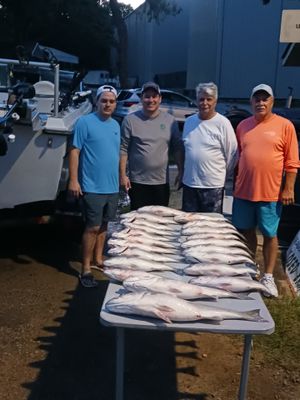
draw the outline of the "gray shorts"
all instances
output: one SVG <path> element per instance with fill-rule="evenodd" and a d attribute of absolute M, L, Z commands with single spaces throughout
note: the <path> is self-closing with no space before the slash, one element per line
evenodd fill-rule
<path fill-rule="evenodd" d="M 223 204 L 224 188 L 208 188 L 210 189 L 202 188 L 192 188 L 183 184 L 183 191 L 182 210 L 188 212 L 207 212 L 222 213 Z"/>
<path fill-rule="evenodd" d="M 85 227 L 92 227 L 97 226 L 101 227 L 103 224 L 115 219 L 118 203 L 119 193 L 108 194 L 84 193 L 82 200 L 82 205 L 83 215 L 85 222 Z"/>

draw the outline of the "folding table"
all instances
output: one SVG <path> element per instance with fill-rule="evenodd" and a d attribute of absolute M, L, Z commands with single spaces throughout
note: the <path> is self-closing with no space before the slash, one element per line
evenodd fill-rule
<path fill-rule="evenodd" d="M 265 322 L 253 322 L 241 320 L 224 320 L 219 325 L 200 321 L 192 322 L 176 322 L 169 324 L 157 319 L 151 318 L 143 318 L 130 315 L 119 315 L 110 313 L 106 310 L 105 305 L 111 298 L 119 296 L 123 291 L 122 285 L 110 281 L 100 314 L 100 320 L 103 325 L 116 328 L 116 400 L 123 400 L 123 390 L 124 382 L 123 378 L 124 368 L 124 329 L 145 329 L 188 332 L 195 332 L 229 334 L 239 334 L 244 335 L 244 344 L 238 400 L 246 400 L 252 339 L 252 335 L 267 334 L 273 333 L 275 326 L 274 322 L 259 293 L 250 293 L 251 300 L 227 299 L 220 299 L 217 301 L 205 301 L 201 300 L 201 303 L 212 306 L 221 307 L 238 311 L 247 311 L 255 309 L 260 309 L 260 315 L 264 318 Z M 199 301 L 194 302 L 196 305 Z"/>

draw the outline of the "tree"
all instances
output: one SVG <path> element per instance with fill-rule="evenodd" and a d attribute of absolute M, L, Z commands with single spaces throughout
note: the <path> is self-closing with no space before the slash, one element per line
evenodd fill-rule
<path fill-rule="evenodd" d="M 38 0 L 29 0 L 25 1 L 15 0 L 0 0 L 0 51 L 1 57 L 16 57 L 16 45 L 32 45 L 36 42 L 46 46 L 54 47 L 78 56 L 82 65 L 89 68 L 99 68 L 108 69 L 110 65 L 110 49 L 113 43 L 113 30 L 111 26 L 111 18 L 107 10 L 100 7 L 98 0 L 49 0 L 45 2 Z"/>
<path fill-rule="evenodd" d="M 109 4 L 112 16 L 112 20 L 117 32 L 117 39 L 116 46 L 118 54 L 119 78 L 122 87 L 127 87 L 128 72 L 127 65 L 127 59 L 128 37 L 127 27 L 121 10 L 123 5 L 116 0 L 107 0 L 105 1 L 100 1 L 100 4 L 105 7 Z M 160 21 L 167 15 L 177 15 L 181 10 L 173 0 L 146 0 L 145 3 L 144 9 L 149 21 L 153 20 Z"/>

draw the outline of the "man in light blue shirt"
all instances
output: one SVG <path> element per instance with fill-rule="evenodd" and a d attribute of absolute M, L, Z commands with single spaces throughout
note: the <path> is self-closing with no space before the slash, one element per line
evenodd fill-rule
<path fill-rule="evenodd" d="M 82 198 L 85 227 L 82 240 L 82 250 L 83 254 L 82 271 L 79 277 L 83 287 L 94 287 L 98 285 L 91 272 L 91 262 L 96 268 L 101 269 L 103 264 L 103 252 L 107 229 L 107 222 L 115 218 L 119 194 L 119 163 L 120 141 L 120 126 L 111 116 L 115 109 L 117 92 L 111 85 L 103 85 L 97 91 L 97 111 L 82 117 L 78 120 L 75 126 L 73 140 L 73 146 L 70 152 L 69 165 L 70 177 L 69 190 L 75 198 Z"/>

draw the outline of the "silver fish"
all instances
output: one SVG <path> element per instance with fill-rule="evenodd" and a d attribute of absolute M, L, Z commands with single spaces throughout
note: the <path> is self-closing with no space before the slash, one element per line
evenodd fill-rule
<path fill-rule="evenodd" d="M 163 242 L 170 243 L 178 243 L 178 236 L 172 236 L 164 235 L 166 236 L 157 235 L 156 233 L 152 233 L 148 231 L 141 229 L 135 228 L 131 229 L 129 228 L 125 228 L 124 230 L 117 232 L 113 232 L 111 236 L 113 238 L 126 238 L 129 236 L 138 236 L 149 239 L 159 241 L 159 243 Z"/>
<path fill-rule="evenodd" d="M 128 234 L 121 237 L 111 237 L 108 241 L 108 245 L 125 245 L 128 243 L 138 243 L 148 245 L 152 245 L 157 246 L 161 248 L 168 249 L 173 249 L 173 251 L 180 249 L 180 244 L 173 241 L 165 242 L 163 240 L 163 242 L 154 237 L 149 237 L 144 235 L 138 234 L 134 235 L 132 234 Z"/>
<path fill-rule="evenodd" d="M 117 281 L 122 282 L 126 279 L 130 277 L 146 277 L 153 276 L 155 277 L 156 275 L 150 273 L 145 271 L 127 268 L 126 268 L 125 268 L 106 267 L 103 271 L 106 276 Z"/>
<path fill-rule="evenodd" d="M 146 260 L 152 260 L 158 262 L 177 262 L 184 261 L 184 257 L 180 255 L 172 254 L 163 254 L 150 252 L 138 249 L 139 248 L 119 247 L 115 247 L 108 250 L 108 254 L 111 255 L 117 255 L 119 254 L 123 256 L 131 257 L 135 257 Z"/>
<path fill-rule="evenodd" d="M 225 253 L 215 251 L 208 253 L 190 250 L 189 252 L 185 253 L 185 258 L 187 262 L 197 263 L 198 262 L 209 262 L 213 263 L 234 264 L 242 264 L 246 262 L 250 263 L 254 263 L 254 260 L 249 255 L 231 254 L 223 254 Z"/>
<path fill-rule="evenodd" d="M 238 231 L 232 226 L 228 224 L 228 226 L 213 227 L 211 226 L 206 225 L 198 226 L 186 227 L 185 229 L 184 225 L 181 232 L 182 235 L 190 236 L 199 233 L 199 232 L 212 233 L 217 230 L 221 231 L 223 233 L 234 234 L 238 235 Z"/>
<path fill-rule="evenodd" d="M 144 271 L 173 271 L 177 268 L 177 264 L 170 264 L 158 262 L 151 260 L 146 260 L 135 257 L 117 256 L 119 257 L 113 257 L 106 259 L 103 263 L 105 267 L 112 267 L 117 268 L 132 269 Z M 187 266 L 187 264 L 182 264 L 183 268 Z"/>
<path fill-rule="evenodd" d="M 225 257 L 230 256 L 234 256 L 249 257 L 249 261 L 250 261 L 254 262 L 249 253 L 250 252 L 241 248 L 233 247 L 228 248 L 224 247 L 216 246 L 212 244 L 211 246 L 207 245 L 207 247 L 202 246 L 194 247 L 189 247 L 185 248 L 182 252 L 186 257 L 190 256 L 194 257 L 198 257 L 205 256 L 203 257 L 212 256 L 210 255 L 216 256 L 221 255 Z"/>
<path fill-rule="evenodd" d="M 175 216 L 174 215 L 174 220 L 179 223 L 185 224 L 189 222 L 200 221 L 217 221 L 219 222 L 228 221 L 222 214 L 214 215 L 206 214 L 194 213 L 190 212 L 192 213 L 187 213 L 183 215 Z"/>
<path fill-rule="evenodd" d="M 179 232 L 181 231 L 182 227 L 182 225 L 178 224 L 165 224 L 148 220 L 147 219 L 139 218 L 135 218 L 132 222 L 124 220 L 123 222 L 125 226 L 138 226 L 138 225 L 147 227 L 155 229 L 161 229 L 159 230 L 174 232 L 174 231 Z M 163 218 L 160 219 L 163 220 Z"/>
<path fill-rule="evenodd" d="M 259 314 L 259 310 L 252 310 L 245 312 L 238 312 L 227 309 L 199 304 L 195 304 L 183 299 L 170 295 L 158 293 L 144 292 L 138 293 L 130 293 L 124 294 L 110 300 L 105 304 L 105 308 L 108 312 L 120 314 L 133 315 L 157 318 L 169 323 L 173 321 L 183 322 L 200 320 L 213 321 L 221 321 L 225 319 L 229 319 L 233 320 L 240 319 L 256 322 L 257 321 L 263 322 L 264 320 Z"/>
<path fill-rule="evenodd" d="M 157 246 L 151 243 L 143 243 L 136 241 L 125 240 L 119 239 L 109 239 L 108 242 L 108 246 L 112 248 L 112 251 L 108 253 L 111 254 L 117 254 L 124 251 L 126 248 L 133 249 L 138 249 L 147 252 L 152 252 L 160 254 L 180 255 L 180 249 L 172 248 L 168 248 Z"/>
<path fill-rule="evenodd" d="M 200 247 L 215 246 L 228 248 L 233 247 L 239 247 L 247 251 L 247 252 L 251 252 L 250 251 L 246 244 L 243 242 L 239 240 L 235 239 L 219 240 L 217 239 L 213 240 L 201 239 L 189 239 L 187 240 L 181 244 L 182 248 L 197 247 L 202 248 Z"/>
<path fill-rule="evenodd" d="M 217 277 L 211 276 L 200 276 L 189 280 L 190 283 L 197 284 L 204 286 L 213 287 L 221 289 L 228 290 L 232 292 L 246 292 L 257 291 L 261 292 L 268 293 L 267 289 L 264 285 L 259 282 L 252 279 L 248 278 L 221 276 Z"/>
<path fill-rule="evenodd" d="M 249 264 L 233 265 L 224 264 L 202 263 L 195 263 L 197 264 L 192 264 L 184 268 L 182 272 L 188 275 L 201 276 L 230 276 L 247 275 L 256 276 L 258 273 L 258 269 L 256 265 L 254 264 L 247 265 Z"/>
<path fill-rule="evenodd" d="M 189 214 L 183 211 L 168 207 L 162 206 L 152 205 L 154 206 L 145 206 L 138 209 L 137 211 L 141 213 L 149 213 L 165 217 L 171 217 L 183 215 L 187 214 Z"/>
<path fill-rule="evenodd" d="M 202 286 L 202 287 L 178 280 L 166 278 L 158 276 L 151 275 L 149 276 L 130 276 L 123 281 L 123 286 L 129 291 L 137 292 L 148 291 L 156 293 L 160 293 L 169 294 L 186 300 L 203 299 L 211 299 L 216 300 L 219 298 L 228 298 L 249 299 L 249 296 L 238 295 L 227 290 L 218 289 L 218 288 Z"/>
<path fill-rule="evenodd" d="M 143 220 L 137 220 L 139 221 L 128 222 L 124 222 L 124 226 L 131 229 L 138 229 L 144 231 L 148 233 L 154 234 L 158 236 L 167 236 L 173 238 L 177 237 L 180 235 L 180 231 L 171 229 L 168 226 L 164 225 L 159 226 L 152 224 L 147 223 L 147 221 Z"/>

